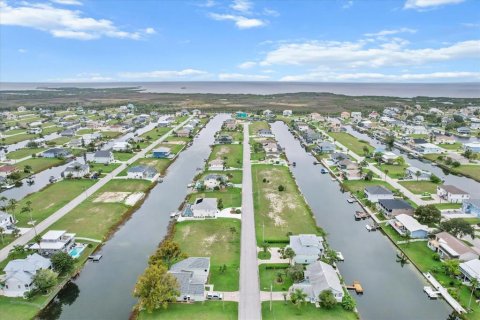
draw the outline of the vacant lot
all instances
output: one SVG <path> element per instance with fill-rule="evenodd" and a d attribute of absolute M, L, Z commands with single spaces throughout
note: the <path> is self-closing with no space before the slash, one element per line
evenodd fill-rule
<path fill-rule="evenodd" d="M 135 155 L 135 153 L 131 152 L 113 152 L 114 156 L 114 159 L 120 161 L 127 161 Z"/>
<path fill-rule="evenodd" d="M 262 302 L 262 319 L 267 320 L 289 320 L 293 319 L 310 320 L 336 320 L 340 319 L 345 320 L 356 320 L 357 318 L 356 314 L 352 312 L 348 312 L 342 309 L 342 307 L 338 304 L 335 308 L 328 310 L 320 308 L 316 308 L 312 303 L 305 303 L 300 309 L 289 301 L 285 304 L 282 300 L 273 302 L 272 311 L 270 311 L 270 302 Z"/>
<path fill-rule="evenodd" d="M 23 178 L 28 176 L 45 170 L 52 167 L 61 165 L 65 163 L 65 160 L 54 158 L 32 158 L 25 160 L 17 163 L 17 164 L 13 165 L 20 170 L 21 176 Z M 24 170 L 25 166 L 31 166 L 31 173 L 25 173 Z"/>
<path fill-rule="evenodd" d="M 364 192 L 365 187 L 370 186 L 379 185 L 384 186 L 384 187 L 393 191 L 394 189 L 391 185 L 384 181 L 378 180 L 367 181 L 363 180 L 349 180 L 347 181 L 343 181 L 343 184 L 347 190 L 353 193 L 359 193 L 363 195 L 363 190 Z"/>
<path fill-rule="evenodd" d="M 431 193 L 435 195 L 436 191 L 437 184 L 434 183 L 429 181 L 400 181 L 399 183 L 406 188 L 415 194 L 421 194 L 425 192 Z"/>
<path fill-rule="evenodd" d="M 223 204 L 224 208 L 235 207 L 241 207 L 241 188 L 228 188 L 221 190 L 216 190 L 193 193 L 188 196 L 188 202 L 193 203 L 196 198 L 213 198 L 222 199 Z"/>
<path fill-rule="evenodd" d="M 397 179 L 403 178 L 405 175 L 405 169 L 409 166 L 407 165 L 395 165 L 383 164 L 379 166 L 379 169 L 384 173 L 388 171 L 387 175 L 392 178 Z"/>
<path fill-rule="evenodd" d="M 269 129 L 269 125 L 268 122 L 264 121 L 254 121 L 256 122 L 252 122 L 249 126 L 249 134 L 252 135 L 256 135 L 258 130 L 265 129 Z"/>
<path fill-rule="evenodd" d="M 156 128 L 149 131 L 141 135 L 140 137 L 145 139 L 148 140 L 157 140 L 171 130 L 173 129 L 169 127 L 162 127 L 160 128 Z"/>
<path fill-rule="evenodd" d="M 42 152 L 46 150 L 46 148 L 23 148 L 11 152 L 6 155 L 8 159 L 20 159 L 24 158 L 33 154 L 37 154 Z"/>
<path fill-rule="evenodd" d="M 235 302 L 207 301 L 203 303 L 185 304 L 179 303 L 169 304 L 168 309 L 166 310 L 159 310 L 155 311 L 150 314 L 146 312 L 140 312 L 138 319 L 141 320 L 153 320 L 157 319 L 166 320 L 193 320 L 191 319 L 200 320 L 236 320 L 238 317 L 238 304 Z"/>
<path fill-rule="evenodd" d="M 364 156 L 365 154 L 363 148 L 366 147 L 370 153 L 374 151 L 374 148 L 368 143 L 364 141 L 362 141 L 353 136 L 348 133 L 342 132 L 330 132 L 329 135 L 334 139 L 346 147 L 353 152 L 360 156 Z"/>
<path fill-rule="evenodd" d="M 242 168 L 243 158 L 243 145 L 214 145 L 211 154 L 209 158 L 209 161 L 216 159 L 220 159 L 224 160 L 227 167 L 232 168 Z"/>
<path fill-rule="evenodd" d="M 262 243 L 264 238 L 262 236 L 264 227 L 265 240 L 271 242 L 283 242 L 288 241 L 287 233 L 292 232 L 293 234 L 306 233 L 318 233 L 314 219 L 303 197 L 300 193 L 288 168 L 283 166 L 263 165 L 252 165 L 253 190 L 257 243 Z M 285 191 L 279 191 L 280 184 L 284 187 Z"/>
<path fill-rule="evenodd" d="M 2 143 L 7 144 L 13 144 L 22 141 L 28 140 L 37 137 L 37 135 L 31 134 L 21 134 L 17 135 L 4 138 L 2 138 Z"/>
<path fill-rule="evenodd" d="M 220 219 L 197 221 L 185 221 L 176 224 L 174 239 L 181 247 L 183 252 L 189 256 L 206 257 L 210 257 L 211 261 L 209 283 L 214 284 L 215 290 L 222 291 L 234 291 L 238 290 L 239 269 L 240 259 L 240 237 L 241 225 L 239 220 L 235 219 L 219 218 Z M 220 267 L 226 265 L 226 271 L 220 272 Z"/>

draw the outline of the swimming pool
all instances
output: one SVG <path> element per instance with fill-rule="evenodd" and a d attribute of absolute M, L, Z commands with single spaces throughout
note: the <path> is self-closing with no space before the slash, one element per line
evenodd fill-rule
<path fill-rule="evenodd" d="M 85 248 L 85 246 L 81 246 L 77 245 L 77 246 L 73 248 L 69 251 L 69 255 L 73 258 L 75 259 L 79 257 Z"/>

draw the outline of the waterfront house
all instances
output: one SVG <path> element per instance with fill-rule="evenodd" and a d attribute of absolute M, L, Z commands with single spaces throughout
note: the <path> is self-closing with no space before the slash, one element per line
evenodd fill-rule
<path fill-rule="evenodd" d="M 370 202 L 376 203 L 380 200 L 390 199 L 394 199 L 394 193 L 383 186 L 379 185 L 372 185 L 374 186 L 369 186 L 365 187 L 364 192 L 366 196 L 367 200 L 372 201 Z"/>
<path fill-rule="evenodd" d="M 302 135 L 305 140 L 306 143 L 309 144 L 315 143 L 321 139 L 321 134 L 309 128 L 303 132 Z"/>
<path fill-rule="evenodd" d="M 462 205 L 462 212 L 466 214 L 470 214 L 480 217 L 480 199 L 468 199 L 464 201 Z"/>
<path fill-rule="evenodd" d="M 480 260 L 478 259 L 474 259 L 469 261 L 460 263 L 459 266 L 460 271 L 462 275 L 463 281 L 467 282 L 471 282 L 474 278 L 478 281 L 480 281 Z M 478 289 L 480 287 L 480 283 L 477 286 Z"/>
<path fill-rule="evenodd" d="M 229 118 L 231 119 L 228 119 L 224 121 L 224 125 L 225 129 L 230 130 L 235 130 L 237 126 L 237 123 L 235 119 Z"/>
<path fill-rule="evenodd" d="M 193 204 L 186 204 L 182 214 L 183 217 L 198 218 L 215 218 L 219 211 L 218 208 L 218 202 L 217 198 L 196 198 Z"/>
<path fill-rule="evenodd" d="M 339 152 L 333 152 L 330 157 L 332 161 L 336 164 L 341 161 L 349 158 L 348 157 L 346 154 Z"/>
<path fill-rule="evenodd" d="M 220 159 L 215 159 L 209 162 L 209 170 L 214 171 L 220 171 L 224 170 L 224 161 Z"/>
<path fill-rule="evenodd" d="M 171 149 L 168 147 L 160 147 L 160 148 L 153 150 L 152 153 L 153 158 L 169 158 L 171 155 Z"/>
<path fill-rule="evenodd" d="M 0 210 L 0 228 L 3 228 L 4 231 L 12 228 L 15 222 L 11 214 L 5 213 L 7 212 L 1 212 Z"/>
<path fill-rule="evenodd" d="M 373 125 L 372 121 L 368 120 L 365 120 L 358 122 L 358 126 L 363 128 L 367 128 L 367 129 L 372 127 Z"/>
<path fill-rule="evenodd" d="M 451 203 L 461 203 L 465 200 L 469 199 L 470 195 L 466 192 L 453 185 L 440 185 L 442 186 L 437 186 L 437 194 L 439 197 L 441 199 Z"/>
<path fill-rule="evenodd" d="M 382 161 L 388 164 L 394 163 L 399 157 L 399 156 L 392 152 L 387 151 L 383 153 L 381 157 Z"/>
<path fill-rule="evenodd" d="M 267 138 L 274 137 L 273 132 L 272 134 L 271 130 L 267 129 L 261 129 L 257 131 L 257 136 L 264 138 Z"/>
<path fill-rule="evenodd" d="M 203 185 L 208 189 L 214 189 L 215 187 L 219 187 L 222 183 L 226 182 L 228 179 L 225 175 L 217 174 L 209 174 L 204 178 L 203 183 Z"/>
<path fill-rule="evenodd" d="M 343 159 L 337 163 L 338 167 L 342 170 L 354 170 L 358 169 L 358 167 L 357 163 L 354 162 L 349 159 Z"/>
<path fill-rule="evenodd" d="M 265 152 L 266 152 L 266 156 L 269 158 L 275 158 L 279 156 L 280 154 L 281 149 L 280 148 L 276 141 L 267 141 L 263 143 L 262 142 L 262 146 Z"/>
<path fill-rule="evenodd" d="M 121 142 L 115 142 L 112 147 L 112 150 L 115 151 L 119 152 L 126 151 L 130 149 L 130 145 L 129 143 L 124 141 L 119 141 Z"/>
<path fill-rule="evenodd" d="M 434 239 L 429 240 L 427 246 L 432 250 L 439 253 L 440 257 L 445 260 L 450 259 L 458 259 L 461 261 L 468 261 L 479 258 L 479 253 L 472 248 L 461 241 L 452 235 L 446 232 L 441 232 L 436 234 Z"/>
<path fill-rule="evenodd" d="M 201 113 L 201 110 L 197 109 L 194 109 L 191 111 L 192 115 L 197 116 L 201 115 L 202 111 Z"/>
<path fill-rule="evenodd" d="M 404 214 L 400 214 L 396 216 L 390 222 L 390 224 L 400 235 L 405 236 L 408 234 L 411 238 L 418 239 L 423 239 L 427 238 L 428 234 L 428 226 L 420 224 L 416 219 L 409 215 Z"/>
<path fill-rule="evenodd" d="M 172 121 L 167 119 L 162 119 L 157 122 L 157 127 L 166 127 L 170 126 L 170 125 Z"/>
<path fill-rule="evenodd" d="M 321 114 L 317 113 L 311 113 L 309 116 L 310 120 L 318 122 L 322 122 L 326 120 L 325 119 Z"/>
<path fill-rule="evenodd" d="M 284 110 L 283 112 L 283 116 L 290 117 L 288 116 L 292 116 L 293 113 L 292 110 Z"/>
<path fill-rule="evenodd" d="M 48 256 L 54 254 L 61 251 L 64 252 L 68 252 L 75 244 L 75 234 L 71 233 L 68 233 L 64 230 L 51 230 L 42 235 L 40 243 L 34 243 L 30 245 L 30 249 L 37 250 L 40 255 Z"/>
<path fill-rule="evenodd" d="M 318 260 L 322 257 L 324 253 L 323 238 L 319 236 L 312 234 L 302 234 L 298 235 L 290 235 L 289 247 L 295 252 L 295 256 L 292 261 L 292 263 L 305 264 L 309 264 Z"/>
<path fill-rule="evenodd" d="M 309 125 L 304 122 L 297 122 L 296 121 L 295 126 L 297 129 L 297 130 L 302 132 L 306 131 L 310 129 Z"/>
<path fill-rule="evenodd" d="M 334 132 L 340 132 L 341 130 L 342 125 L 340 120 L 337 118 L 328 118 L 329 127 L 329 131 Z"/>
<path fill-rule="evenodd" d="M 158 173 L 156 169 L 153 167 L 145 165 L 138 165 L 128 169 L 127 173 L 127 177 L 131 179 L 150 179 L 154 178 L 157 173 Z"/>
<path fill-rule="evenodd" d="M 172 265 L 168 272 L 176 278 L 179 285 L 180 294 L 177 298 L 177 301 L 205 301 L 205 286 L 208 280 L 210 265 L 210 257 L 189 257 Z"/>
<path fill-rule="evenodd" d="M 235 115 L 237 117 L 235 118 L 241 119 L 245 119 L 249 116 L 248 115 L 246 112 L 241 111 L 237 111 Z"/>
<path fill-rule="evenodd" d="M 36 253 L 29 255 L 24 259 L 17 259 L 9 261 L 3 270 L 6 273 L 0 277 L 0 282 L 3 282 L 3 294 L 8 297 L 24 297 L 27 292 L 34 288 L 33 280 L 35 275 L 39 270 L 51 268 L 51 263 L 49 259 L 43 257 Z"/>
<path fill-rule="evenodd" d="M 96 163 L 105 164 L 109 164 L 113 162 L 114 160 L 114 156 L 112 151 L 110 150 L 99 150 L 95 152 L 93 160 Z"/>
<path fill-rule="evenodd" d="M 232 144 L 233 140 L 233 139 L 230 135 L 224 134 L 222 134 L 217 137 L 216 142 L 218 144 Z"/>
<path fill-rule="evenodd" d="M 177 130 L 175 133 L 177 137 L 190 137 L 192 130 L 186 128 L 182 128 L 182 129 Z"/>
<path fill-rule="evenodd" d="M 361 121 L 362 119 L 362 113 L 360 112 L 351 112 L 351 117 L 353 122 L 357 123 Z"/>
<path fill-rule="evenodd" d="M 372 111 L 369 115 L 368 117 L 371 119 L 377 119 L 379 116 L 378 112 L 374 111 Z"/>
<path fill-rule="evenodd" d="M 7 177 L 13 173 L 18 171 L 18 169 L 14 166 L 8 165 L 4 165 L 0 167 L 0 177 Z"/>
<path fill-rule="evenodd" d="M 414 209 L 409 203 L 402 199 L 380 199 L 377 205 L 378 209 L 385 214 L 388 218 L 392 218 L 400 214 L 404 214 L 413 216 Z"/>
<path fill-rule="evenodd" d="M 18 112 L 25 112 L 27 110 L 25 106 L 19 106 L 17 109 Z"/>
<path fill-rule="evenodd" d="M 315 261 L 307 266 L 304 275 L 304 279 L 302 282 L 293 284 L 288 291 L 292 292 L 298 289 L 302 290 L 307 296 L 308 302 L 315 303 L 319 302 L 319 297 L 320 293 L 326 290 L 330 290 L 339 304 L 342 300 L 344 295 L 344 291 L 339 279 L 338 275 L 334 268 L 330 265 L 321 261 Z"/>
<path fill-rule="evenodd" d="M 68 165 L 62 173 L 62 177 L 64 177 L 69 178 L 67 177 L 76 178 L 80 178 L 90 173 L 90 169 L 88 164 L 82 164 L 78 162 L 72 162 L 72 163 Z"/>
<path fill-rule="evenodd" d="M 480 153 L 480 142 L 473 142 L 469 143 L 465 143 L 463 144 L 463 148 L 466 152 L 466 150 L 470 150 L 471 152 Z"/>
<path fill-rule="evenodd" d="M 450 136 L 440 135 L 442 136 L 436 136 L 435 139 L 437 143 L 442 144 L 454 144 L 456 141 L 454 137 Z"/>
<path fill-rule="evenodd" d="M 332 153 L 334 152 L 336 148 L 334 144 L 330 142 L 326 141 L 321 141 L 315 146 L 314 151 L 321 154 L 324 153 Z"/>
<path fill-rule="evenodd" d="M 420 134 L 427 135 L 428 133 L 428 129 L 423 126 L 410 126 L 410 125 L 404 127 L 404 132 L 407 134 L 422 135 Z"/>
<path fill-rule="evenodd" d="M 67 150 L 63 148 L 52 148 L 47 150 L 42 153 L 42 156 L 46 158 L 66 158 L 71 156 L 72 154 Z"/>
<path fill-rule="evenodd" d="M 459 127 L 458 129 L 457 127 L 457 132 L 462 135 L 470 135 L 471 133 L 471 129 L 468 127 Z"/>
<path fill-rule="evenodd" d="M 66 130 L 65 130 L 59 133 L 63 137 L 71 137 L 75 136 L 76 132 L 77 131 L 72 129 L 68 129 Z"/>
<path fill-rule="evenodd" d="M 416 146 L 416 150 L 421 153 L 424 154 L 442 153 L 444 150 L 444 149 L 434 144 L 430 143 L 424 143 L 422 144 L 417 144 Z"/>
<path fill-rule="evenodd" d="M 427 171 L 414 167 L 407 167 L 405 170 L 405 179 L 414 180 L 429 180 L 432 174 L 431 172 Z"/>
<path fill-rule="evenodd" d="M 345 111 L 343 112 L 341 112 L 340 117 L 342 119 L 349 119 L 350 117 L 350 113 Z"/>
<path fill-rule="evenodd" d="M 42 132 L 42 128 L 40 127 L 34 127 L 27 129 L 27 133 L 30 134 L 40 134 Z"/>

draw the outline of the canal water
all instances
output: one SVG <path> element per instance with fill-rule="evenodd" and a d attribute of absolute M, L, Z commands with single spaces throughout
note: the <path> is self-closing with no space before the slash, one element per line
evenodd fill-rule
<path fill-rule="evenodd" d="M 444 180 L 446 184 L 454 185 L 463 190 L 470 193 L 472 198 L 480 199 L 480 183 L 472 179 L 466 177 L 450 174 L 441 169 L 440 167 L 432 165 L 430 161 L 425 160 L 421 161 L 417 159 L 408 159 L 404 153 L 403 155 L 407 163 L 414 167 L 429 171 Z M 350 126 L 346 126 L 347 132 L 356 137 L 362 140 L 369 142 L 373 147 L 377 148 L 381 148 L 385 149 L 386 145 L 381 142 L 381 141 L 374 139 L 368 135 L 357 131 Z M 395 148 L 391 151 L 398 155 L 402 154 L 398 148 Z"/>
<path fill-rule="evenodd" d="M 429 300 L 423 290 L 426 282 L 418 271 L 410 263 L 403 266 L 396 262 L 396 249 L 389 239 L 380 232 L 368 232 L 365 227 L 368 220 L 356 222 L 353 216 L 355 210 L 360 210 L 359 204 L 347 204 L 348 195 L 341 192 L 338 183 L 331 180 L 331 176 L 320 172 L 321 166 L 312 164 L 317 160 L 305 151 L 291 133 L 283 122 L 272 123 L 272 130 L 281 146 L 285 149 L 286 154 L 290 162 L 296 162 L 296 166 L 291 169 L 301 190 L 314 213 L 317 223 L 327 232 L 327 240 L 334 250 L 341 251 L 345 258 L 345 262 L 338 262 L 339 269 L 347 284 L 352 284 L 355 279 L 361 282 L 365 292 L 363 296 L 354 296 L 362 319 L 377 320 L 394 320 L 415 319 L 419 320 L 446 319 L 452 309 L 442 300 Z"/>
<path fill-rule="evenodd" d="M 181 153 L 174 163 L 170 167 L 162 183 L 154 187 L 143 204 L 121 228 L 104 245 L 99 253 L 104 256 L 99 263 L 87 263 L 78 278 L 60 292 L 56 300 L 40 315 L 40 319 L 66 319 L 70 320 L 85 319 L 128 319 L 136 300 L 132 296 L 132 291 L 138 277 L 146 268 L 148 259 L 165 236 L 170 220 L 169 216 L 172 211 L 176 211 L 188 192 L 187 185 L 191 182 L 199 167 L 204 167 L 204 162 L 210 154 L 210 146 L 214 141 L 214 134 L 219 131 L 223 122 L 230 115 L 217 115 L 201 131 L 190 147 Z"/>

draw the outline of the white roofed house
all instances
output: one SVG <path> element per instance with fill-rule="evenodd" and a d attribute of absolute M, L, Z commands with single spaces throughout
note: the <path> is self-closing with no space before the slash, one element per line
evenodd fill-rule
<path fill-rule="evenodd" d="M 405 236 L 408 234 L 411 238 L 420 239 L 425 239 L 428 235 L 428 226 L 420 224 L 416 219 L 409 215 L 404 214 L 400 214 L 396 216 L 390 222 L 390 224 L 400 235 Z"/>
<path fill-rule="evenodd" d="M 387 151 L 383 153 L 381 159 L 382 157 L 382 161 L 386 163 L 394 163 L 399 157 L 400 156 L 395 154 L 395 153 L 388 151 Z"/>
<path fill-rule="evenodd" d="M 200 219 L 209 218 L 216 218 L 219 211 L 218 208 L 218 202 L 217 198 L 197 198 L 193 204 L 186 204 L 182 212 L 182 217 L 193 218 L 202 218 Z"/>
<path fill-rule="evenodd" d="M 360 122 L 362 119 L 362 113 L 360 112 L 351 112 L 351 117 L 353 122 Z"/>
<path fill-rule="evenodd" d="M 424 143 L 422 144 L 418 144 L 416 147 L 417 151 L 422 152 L 420 153 L 424 154 L 441 153 L 446 150 L 434 144 L 430 143 Z"/>
<path fill-rule="evenodd" d="M 294 235 L 290 236 L 290 241 L 288 246 L 295 252 L 295 256 L 292 261 L 292 263 L 305 264 L 309 264 L 318 260 L 322 257 L 324 253 L 323 238 L 319 236 L 312 234 L 301 234 L 299 235 Z"/>
<path fill-rule="evenodd" d="M 33 280 L 35 275 L 39 270 L 51 268 L 51 263 L 49 259 L 43 257 L 36 253 L 27 256 L 25 259 L 18 259 L 12 260 L 7 264 L 3 270 L 5 274 L 0 276 L 0 282 L 3 282 L 3 294 L 8 297 L 24 297 L 25 293 L 34 288 Z"/>
<path fill-rule="evenodd" d="M 30 245 L 30 249 L 37 250 L 40 255 L 48 256 L 61 251 L 68 252 L 75 244 L 75 234 L 71 233 L 67 233 L 67 231 L 63 230 L 51 230 L 42 235 L 40 243 L 34 243 Z"/>
<path fill-rule="evenodd" d="M 115 142 L 112 147 L 113 152 L 114 151 L 118 151 L 120 152 L 122 151 L 126 151 L 130 149 L 130 145 L 129 143 L 124 141 L 119 141 L 121 142 Z"/>
<path fill-rule="evenodd" d="M 293 113 L 292 110 L 284 110 L 283 112 L 283 116 L 292 116 Z"/>
<path fill-rule="evenodd" d="M 480 286 L 480 260 L 478 259 L 474 259 L 469 261 L 460 263 L 459 267 L 462 275 L 463 280 L 466 281 L 470 282 L 474 279 L 476 279 L 479 283 L 477 286 L 478 289 Z"/>
<path fill-rule="evenodd" d="M 90 168 L 88 164 L 82 164 L 78 162 L 72 162 L 74 163 L 69 164 L 62 173 L 63 178 L 64 177 L 70 178 L 81 178 L 90 173 Z"/>
<path fill-rule="evenodd" d="M 210 267 L 210 257 L 190 257 L 172 265 L 168 272 L 176 278 L 179 286 L 180 296 L 177 297 L 177 301 L 205 301 L 205 285 L 207 284 Z"/>
<path fill-rule="evenodd" d="M 441 199 L 451 203 L 461 203 L 465 200 L 466 200 L 470 199 L 470 195 L 466 192 L 453 185 L 440 185 L 442 186 L 437 186 L 437 194 L 439 197 Z"/>
<path fill-rule="evenodd" d="M 156 174 L 157 176 L 158 171 L 153 167 L 145 165 L 138 165 L 128 169 L 127 173 L 127 177 L 131 179 L 151 179 L 155 177 Z"/>
<path fill-rule="evenodd" d="M 215 187 L 219 187 L 222 183 L 226 182 L 228 178 L 224 175 L 220 174 L 209 174 L 204 178 L 203 183 L 203 185 L 208 189 L 214 189 Z"/>
<path fill-rule="evenodd" d="M 405 177 L 406 179 L 417 180 L 429 180 L 432 174 L 431 172 L 427 171 L 414 167 L 407 167 L 405 171 Z"/>
<path fill-rule="evenodd" d="M 335 298 L 338 303 L 342 301 L 344 294 L 343 288 L 337 273 L 332 266 L 321 261 L 315 261 L 307 266 L 304 275 L 304 279 L 302 282 L 294 284 L 290 287 L 289 292 L 292 292 L 298 289 L 302 290 L 307 296 L 308 301 L 312 303 L 318 303 L 320 293 L 326 290 L 331 290 Z"/>

